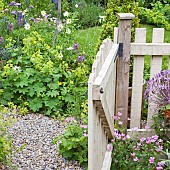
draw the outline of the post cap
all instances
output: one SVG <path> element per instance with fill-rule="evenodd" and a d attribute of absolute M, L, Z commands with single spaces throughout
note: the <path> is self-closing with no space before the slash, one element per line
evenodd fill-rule
<path fill-rule="evenodd" d="M 130 13 L 117 13 L 117 15 L 118 19 L 123 20 L 131 20 L 136 16 L 134 14 Z"/>

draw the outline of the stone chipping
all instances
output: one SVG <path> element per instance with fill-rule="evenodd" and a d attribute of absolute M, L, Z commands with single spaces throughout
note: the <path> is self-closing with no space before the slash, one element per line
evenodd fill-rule
<path fill-rule="evenodd" d="M 63 134 L 65 126 L 63 122 L 46 116 L 41 114 L 35 114 L 31 113 L 24 116 L 17 114 L 15 115 L 16 121 L 12 126 L 8 128 L 8 132 L 11 136 L 13 140 L 12 147 L 13 145 L 12 162 L 13 168 L 5 168 L 5 170 L 14 170 L 15 168 L 19 170 L 84 170 L 84 168 L 81 168 L 77 161 L 68 161 L 63 158 L 58 152 L 58 144 L 53 145 L 52 140 L 59 134 Z"/>

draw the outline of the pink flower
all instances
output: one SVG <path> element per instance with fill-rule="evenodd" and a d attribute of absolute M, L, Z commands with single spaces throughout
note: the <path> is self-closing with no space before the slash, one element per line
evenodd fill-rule
<path fill-rule="evenodd" d="M 150 126 L 146 125 L 145 128 L 145 130 L 149 130 L 150 128 Z"/>
<path fill-rule="evenodd" d="M 121 125 L 124 123 L 120 121 L 119 120 L 118 124 Z"/>
<path fill-rule="evenodd" d="M 133 157 L 137 155 L 135 153 L 131 153 L 132 158 Z"/>
<path fill-rule="evenodd" d="M 157 169 L 155 170 L 162 170 L 164 168 L 160 166 L 155 168 Z"/>
<path fill-rule="evenodd" d="M 143 137 L 142 137 L 140 140 L 140 142 L 143 142 L 147 139 Z"/>
<path fill-rule="evenodd" d="M 154 157 L 150 157 L 149 162 L 151 164 L 153 164 L 155 159 Z"/>
<path fill-rule="evenodd" d="M 119 112 L 116 114 L 120 117 L 123 115 L 121 114 L 123 113 Z"/>
<path fill-rule="evenodd" d="M 138 129 L 138 127 L 134 127 L 133 129 L 132 127 L 132 131 L 137 131 Z"/>
<path fill-rule="evenodd" d="M 155 150 L 158 152 L 162 151 L 163 150 L 163 146 L 159 145 L 157 149 Z"/>
<path fill-rule="evenodd" d="M 133 160 L 136 162 L 139 160 L 136 156 Z"/>
<path fill-rule="evenodd" d="M 113 119 L 116 120 L 117 120 L 117 116 L 114 116 Z"/>
<path fill-rule="evenodd" d="M 113 149 L 113 148 L 112 144 L 108 144 L 107 147 L 107 151 L 112 151 Z"/>

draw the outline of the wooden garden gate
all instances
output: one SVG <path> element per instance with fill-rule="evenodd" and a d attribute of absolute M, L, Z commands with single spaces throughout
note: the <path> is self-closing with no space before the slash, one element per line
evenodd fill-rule
<path fill-rule="evenodd" d="M 135 42 L 130 44 L 131 36 L 131 22 L 135 15 L 127 13 L 118 14 L 119 20 L 119 28 L 114 28 L 114 42 L 108 39 L 104 40 L 98 52 L 92 67 L 92 72 L 90 75 L 88 83 L 88 170 L 110 170 L 111 160 L 112 146 L 110 142 L 113 137 L 114 127 L 114 122 L 113 118 L 115 113 L 119 112 L 123 113 L 122 120 L 124 127 L 127 127 L 127 117 L 130 116 L 130 129 L 127 130 L 128 135 L 132 135 L 131 128 L 138 127 L 139 136 L 147 136 L 155 134 L 154 130 L 147 131 L 141 128 L 141 120 L 142 106 L 144 77 L 144 55 L 151 55 L 150 72 L 150 77 L 159 72 L 162 68 L 162 55 L 170 55 L 170 43 L 164 43 L 164 28 L 154 28 L 153 30 L 152 43 L 146 43 L 146 28 L 137 28 L 135 32 Z M 133 56 L 133 74 L 130 106 L 130 115 L 128 115 L 129 99 L 129 72 L 130 56 Z M 149 103 L 148 110 L 147 125 L 151 126 L 153 122 L 152 117 L 153 113 L 155 113 L 155 106 L 153 103 Z M 169 58 L 168 69 L 170 69 L 170 56 Z"/>

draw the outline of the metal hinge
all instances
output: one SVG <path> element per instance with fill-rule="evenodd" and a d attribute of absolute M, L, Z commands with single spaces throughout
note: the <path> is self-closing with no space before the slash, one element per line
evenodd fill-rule
<path fill-rule="evenodd" d="M 123 57 L 123 43 L 119 43 L 119 45 L 117 53 L 115 57 L 114 62 L 117 60 L 118 56 L 121 57 Z"/>

